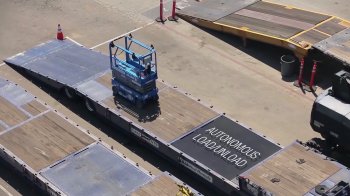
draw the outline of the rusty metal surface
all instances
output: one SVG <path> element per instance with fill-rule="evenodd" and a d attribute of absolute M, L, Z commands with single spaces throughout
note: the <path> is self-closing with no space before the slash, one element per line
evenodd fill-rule
<path fill-rule="evenodd" d="M 237 11 L 235 14 L 252 18 L 259 19 L 265 21 L 272 22 L 279 25 L 284 25 L 286 26 L 304 30 L 306 30 L 311 28 L 315 25 L 308 23 L 304 22 L 279 16 L 261 12 L 245 9 L 244 9 Z"/>
<path fill-rule="evenodd" d="M 214 21 L 218 20 L 223 17 L 233 13 L 246 7 L 259 1 L 261 0 L 204 0 L 200 2 L 193 2 L 189 3 L 189 6 L 182 9 L 177 13 L 181 15 L 186 15 L 206 20 L 210 21 Z"/>

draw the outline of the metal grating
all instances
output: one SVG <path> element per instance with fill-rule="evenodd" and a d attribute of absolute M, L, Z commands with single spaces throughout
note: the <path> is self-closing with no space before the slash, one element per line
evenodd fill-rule
<path fill-rule="evenodd" d="M 64 161 L 48 169 L 41 172 L 41 174 L 66 194 L 69 195 L 109 196 L 124 195 L 138 187 L 152 180 L 152 178 L 130 163 L 100 144 L 96 144 L 75 155 L 68 158 Z"/>

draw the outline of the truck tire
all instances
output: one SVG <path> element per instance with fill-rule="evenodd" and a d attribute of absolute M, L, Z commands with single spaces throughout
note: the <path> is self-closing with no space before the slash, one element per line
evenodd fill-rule
<path fill-rule="evenodd" d="M 73 90 L 70 88 L 66 86 L 65 88 L 64 86 L 64 92 L 67 98 L 71 100 L 73 100 L 77 99 L 77 95 L 74 90 Z"/>
<path fill-rule="evenodd" d="M 141 100 L 136 100 L 136 107 L 139 109 L 143 108 L 144 105 L 143 104 Z"/>
<path fill-rule="evenodd" d="M 336 138 L 332 137 L 329 133 L 321 133 L 321 135 L 331 147 L 336 147 L 338 143 L 337 142 Z"/>
<path fill-rule="evenodd" d="M 118 95 L 118 91 L 117 87 L 113 86 L 112 88 L 113 94 L 113 96 L 117 97 Z"/>
<path fill-rule="evenodd" d="M 95 108 L 92 102 L 87 98 L 85 100 L 85 106 L 89 112 L 95 112 Z"/>
<path fill-rule="evenodd" d="M 159 95 L 158 94 L 154 96 L 153 99 L 156 103 L 159 99 Z"/>

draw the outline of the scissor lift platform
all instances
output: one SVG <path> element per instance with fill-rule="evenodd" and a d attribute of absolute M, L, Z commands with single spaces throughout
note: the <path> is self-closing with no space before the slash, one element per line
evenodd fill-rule
<path fill-rule="evenodd" d="M 338 33 L 350 27 L 350 23 L 347 21 L 338 17 L 309 11 L 289 6 L 258 0 L 223 0 L 215 1 L 205 0 L 200 2 L 192 1 L 182 7 L 178 14 L 181 18 L 199 26 L 239 36 L 244 39 L 250 39 L 282 47 L 291 50 L 299 57 L 306 56 L 313 46 L 327 39 L 330 39 Z"/>
<path fill-rule="evenodd" d="M 99 116 L 115 125 L 134 137 L 148 145 L 151 149 L 167 158 L 173 163 L 178 164 L 191 171 L 198 177 L 226 193 L 231 193 L 238 190 L 238 176 L 242 173 L 278 151 L 281 147 L 236 121 L 215 110 L 210 106 L 204 105 L 199 99 L 195 99 L 187 93 L 181 91 L 176 87 L 167 84 L 161 80 L 156 81 L 159 92 L 159 102 L 148 105 L 141 109 L 123 98 L 113 96 L 111 81 L 111 72 L 109 67 L 108 56 L 74 44 L 68 40 L 61 41 L 52 40 L 6 60 L 6 63 L 18 68 L 23 69 L 47 84 L 57 88 L 69 88 L 90 102 L 94 110 Z M 210 129 L 214 127 L 219 128 L 225 136 L 219 138 L 206 132 L 202 129 Z M 73 82 L 70 78 L 60 76 L 63 72 L 72 73 L 82 80 Z M 33 57 L 33 50 L 40 51 L 41 56 Z M 194 137 L 200 133 L 204 137 L 195 142 Z M 209 141 L 216 143 L 215 149 L 209 146 Z M 249 153 L 255 152 L 257 156 L 253 158 L 249 157 Z M 224 141 L 231 142 L 231 146 L 225 145 Z M 64 63 L 71 66 L 58 66 Z M 102 61 L 95 64 L 97 58 Z M 84 75 L 86 69 L 90 73 Z M 30 59 L 29 62 L 23 59 Z M 96 66 L 95 69 L 89 66 Z M 82 71 L 84 74 L 79 75 Z"/>

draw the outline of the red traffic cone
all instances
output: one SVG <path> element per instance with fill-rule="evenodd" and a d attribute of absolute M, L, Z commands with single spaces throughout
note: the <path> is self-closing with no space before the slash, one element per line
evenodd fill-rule
<path fill-rule="evenodd" d="M 60 24 L 58 24 L 57 35 L 57 39 L 59 40 L 63 40 L 64 38 L 64 37 Z"/>

